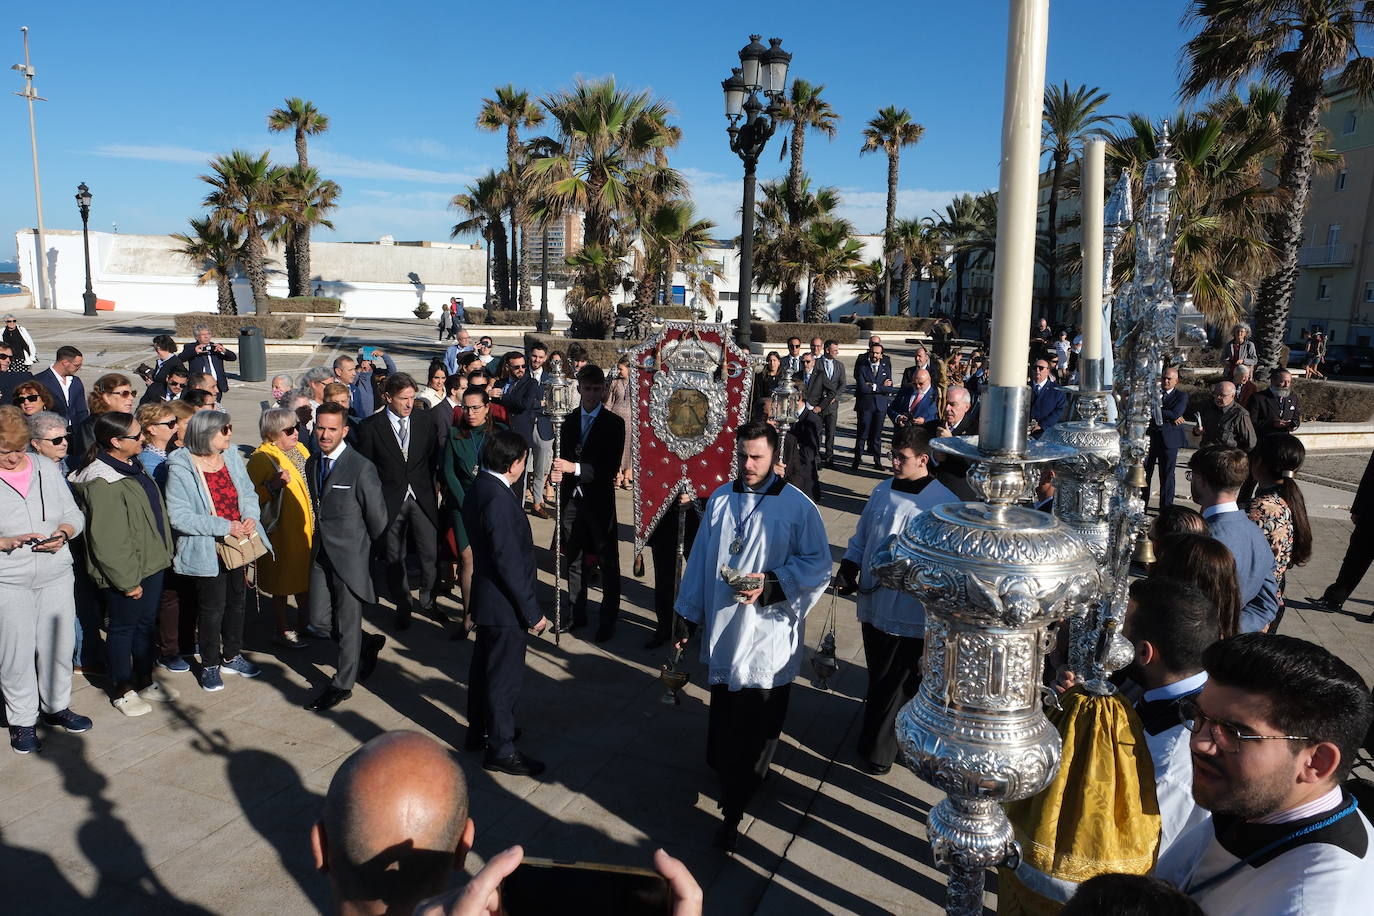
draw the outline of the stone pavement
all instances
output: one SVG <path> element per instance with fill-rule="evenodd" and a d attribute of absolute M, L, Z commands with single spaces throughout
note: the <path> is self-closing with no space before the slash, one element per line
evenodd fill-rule
<path fill-rule="evenodd" d="M 327 884 L 311 865 L 306 837 L 334 770 L 359 743 L 389 728 L 418 728 L 457 748 L 464 735 L 467 669 L 473 642 L 451 643 L 435 623 L 421 619 L 400 635 L 391 631 L 389 605 L 370 613 L 366 626 L 389 638 L 376 674 L 339 708 L 322 716 L 300 708 L 331 676 L 332 644 L 295 652 L 271 647 L 270 611 L 249 605 L 248 650 L 265 672 L 252 682 L 231 677 L 222 693 L 203 693 L 190 675 L 165 675 L 181 699 L 138 719 L 124 719 L 111 708 L 100 684 L 79 679 L 71 705 L 96 720 L 94 730 L 80 737 L 43 732 L 44 752 L 28 757 L 0 754 L 0 879 L 24 913 L 304 913 L 326 906 Z M 944 885 L 924 838 L 924 817 L 939 795 L 905 770 L 878 779 L 860 772 L 852 749 L 865 682 L 859 633 L 850 599 L 835 602 L 841 670 L 826 691 L 800 677 L 774 769 L 746 822 L 738 856 L 728 859 L 708 847 L 717 819 L 715 782 L 704 761 L 706 698 L 699 664 L 679 706 L 664 705 L 655 675 L 662 656 L 639 648 L 652 629 L 650 582 L 625 576 L 625 611 L 616 637 L 603 647 L 570 636 L 532 640 L 520 714 L 526 751 L 550 765 L 538 781 L 486 773 L 476 754 L 458 754 L 470 781 L 478 840 L 468 870 L 517 841 L 531 854 L 645 866 L 659 844 L 685 860 L 705 889 L 709 914 L 940 913 Z M 1348 660 L 1366 679 L 1374 675 L 1374 581 L 1367 582 L 1339 615 L 1316 610 L 1306 601 L 1333 578 L 1349 535 L 1348 492 L 1304 482 L 1317 540 L 1314 561 L 1291 572 L 1284 632 L 1318 641 Z M 385 344 L 404 369 L 420 372 L 434 344 L 427 324 L 346 321 L 311 326 L 312 352 L 272 356 L 272 372 L 316 365 L 363 342 Z M 158 319 L 126 315 L 97 330 L 76 317 L 24 314 L 47 356 L 55 339 L 76 344 L 88 354 L 87 380 L 99 369 L 132 367 L 144 356 Z M 827 472 L 821 507 L 837 561 L 878 472 Z M 267 384 L 236 384 L 225 402 L 238 418 L 236 438 L 251 444 L 254 416 Z M 808 646 L 817 645 L 831 599 L 827 596 L 808 618 Z M 537 545 L 549 545 L 553 523 L 532 518 Z M 547 550 L 539 577 L 550 601 L 553 577 Z M 621 519 L 631 518 L 628 495 L 620 495 Z M 622 542 L 622 569 L 630 570 L 629 546 Z"/>

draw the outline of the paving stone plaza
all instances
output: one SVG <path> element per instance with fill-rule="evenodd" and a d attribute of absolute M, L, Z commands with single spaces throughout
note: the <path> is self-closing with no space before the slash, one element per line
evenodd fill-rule
<path fill-rule="evenodd" d="M 463 742 L 471 641 L 452 642 L 436 623 L 419 618 L 403 633 L 393 631 L 389 601 L 369 613 L 364 628 L 388 637 L 376 674 L 345 703 L 323 716 L 301 708 L 332 674 L 333 645 L 319 642 L 298 653 L 273 648 L 270 607 L 255 612 L 250 596 L 247 654 L 264 669 L 257 680 L 234 679 L 218 694 L 199 691 L 191 674 L 158 674 L 181 691 L 181 699 L 129 720 L 112 710 L 101 683 L 78 679 L 71 706 L 96 721 L 87 735 L 46 732 L 41 754 L 0 756 L 0 878 L 12 895 L 4 910 L 19 913 L 306 913 L 326 907 L 329 886 L 312 866 L 307 836 L 333 772 L 360 743 L 388 729 L 416 728 L 457 749 Z M 532 855 L 645 866 L 658 845 L 685 861 L 704 889 L 708 914 L 942 913 L 943 877 L 932 865 L 923 820 L 939 794 L 900 767 L 881 778 L 861 772 L 853 749 L 866 677 L 853 602 L 841 597 L 836 605 L 841 670 L 826 690 L 799 679 L 772 774 L 746 819 L 738 854 L 729 858 L 709 846 L 717 822 L 716 781 L 704 759 L 707 706 L 700 663 L 679 707 L 665 704 L 656 675 L 663 656 L 640 648 L 652 629 L 651 580 L 630 577 L 629 496 L 622 490 L 619 507 L 626 608 L 614 640 L 601 646 L 571 635 L 533 639 L 519 712 L 526 748 L 549 766 L 538 780 L 483 772 L 478 755 L 455 751 L 469 779 L 478 837 L 467 870 L 517 841 Z M 1283 633 L 1319 642 L 1346 660 L 1367 680 L 1374 676 L 1374 582 L 1366 581 L 1338 614 L 1309 604 L 1334 577 L 1351 531 L 1348 508 L 1362 457 L 1314 455 L 1325 483 L 1302 482 L 1316 537 L 1312 562 L 1289 572 Z M 88 383 L 104 370 L 127 371 L 151 355 L 150 338 L 169 329 L 159 317 L 113 313 L 96 318 L 29 312 L 23 319 L 45 353 L 66 342 L 84 350 Z M 429 322 L 313 321 L 306 338 L 290 351 L 269 353 L 269 373 L 300 371 L 367 344 L 384 346 L 403 370 L 419 375 L 437 348 Z M 879 473 L 850 471 L 823 471 L 822 513 L 837 562 Z M 225 400 L 240 444 L 255 445 L 255 421 L 269 384 L 235 382 Z M 552 594 L 551 521 L 531 518 L 547 600 Z M 828 595 L 809 617 L 808 645 L 815 648 L 830 600 Z M 854 418 L 848 404 L 841 412 L 841 445 L 847 458 Z M 909 366 L 912 353 L 894 340 L 894 365 Z M 497 334 L 497 352 L 519 345 L 517 334 Z"/>

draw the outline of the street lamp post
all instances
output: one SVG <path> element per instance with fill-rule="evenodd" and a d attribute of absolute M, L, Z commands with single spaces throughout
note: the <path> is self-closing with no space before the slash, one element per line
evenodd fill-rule
<path fill-rule="evenodd" d="M 83 314 L 88 317 L 93 317 L 97 315 L 96 303 L 97 297 L 93 290 L 88 227 L 89 218 L 92 195 L 83 181 L 78 187 L 78 191 L 75 196 L 82 220 L 83 230 L 83 244 L 85 260 L 85 291 L 83 295 L 84 310 Z"/>
<path fill-rule="evenodd" d="M 543 334 L 550 334 L 552 329 L 552 321 L 549 309 L 548 296 L 548 248 L 547 223 L 540 223 L 541 243 L 541 278 L 540 283 L 541 293 L 540 314 L 537 324 L 537 332 Z"/>
<path fill-rule="evenodd" d="M 752 299 L 754 208 L 757 162 L 779 119 L 791 54 L 782 50 L 780 38 L 770 38 L 768 48 L 761 44 L 760 35 L 750 35 L 750 43 L 739 52 L 741 67 L 732 69 L 732 75 L 723 81 L 730 148 L 741 158 L 745 169 L 742 214 L 740 268 L 736 338 L 739 347 L 747 351 L 749 347 Z M 766 110 L 758 95 L 761 90 L 768 103 Z"/>

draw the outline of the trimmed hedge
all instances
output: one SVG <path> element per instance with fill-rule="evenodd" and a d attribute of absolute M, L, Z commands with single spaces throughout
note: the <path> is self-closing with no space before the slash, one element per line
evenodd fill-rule
<path fill-rule="evenodd" d="M 623 351 L 638 345 L 643 341 L 618 339 L 613 340 L 574 338 L 565 337 L 558 334 L 542 334 L 535 332 L 527 332 L 524 336 L 524 345 L 527 350 L 533 344 L 537 343 L 545 347 L 550 354 L 556 350 L 566 355 L 569 346 L 574 343 L 579 343 L 586 349 L 589 361 L 607 371 L 614 367 Z"/>
<path fill-rule="evenodd" d="M 857 324 L 839 323 L 830 323 L 818 324 L 756 321 L 751 321 L 751 341 L 763 343 L 786 343 L 789 338 L 795 336 L 808 343 L 811 338 L 819 336 L 823 339 L 834 339 L 842 344 L 856 342 L 859 337 L 859 328 Z"/>
<path fill-rule="evenodd" d="M 1319 381 L 1294 378 L 1294 389 L 1303 422 L 1364 423 L 1374 421 L 1374 387 L 1330 381 Z M 1212 402 L 1211 386 L 1221 379 L 1217 376 L 1203 384 L 1179 384 L 1189 395 L 1188 417 L 1190 417 Z"/>
<path fill-rule="evenodd" d="M 654 312 L 660 317 L 666 320 L 691 320 L 694 316 L 695 310 L 689 306 L 683 305 L 663 305 L 654 308 Z"/>
<path fill-rule="evenodd" d="M 189 313 L 175 316 L 174 335 L 179 338 L 193 338 L 196 326 L 204 324 L 209 327 L 213 338 L 237 338 L 241 327 L 253 326 L 262 328 L 266 339 L 298 339 L 303 336 L 305 329 L 305 318 L 296 316 L 221 315 L 214 313 Z"/>
<path fill-rule="evenodd" d="M 464 307 L 463 314 L 463 325 L 479 325 L 488 323 L 488 310 L 480 307 Z"/>
<path fill-rule="evenodd" d="M 893 316 L 862 316 L 854 323 L 865 332 L 907 332 L 923 334 L 930 334 L 937 319 L 925 317 Z"/>
<path fill-rule="evenodd" d="M 494 309 L 489 311 L 484 310 L 484 323 L 488 324 L 525 327 L 536 327 L 540 314 L 539 310 L 510 310 Z M 475 310 L 465 310 L 469 313 Z"/>
<path fill-rule="evenodd" d="M 300 296 L 284 298 L 268 297 L 268 312 L 275 314 L 280 313 L 289 314 L 296 313 L 339 314 L 341 310 L 341 299 L 333 297 Z"/>

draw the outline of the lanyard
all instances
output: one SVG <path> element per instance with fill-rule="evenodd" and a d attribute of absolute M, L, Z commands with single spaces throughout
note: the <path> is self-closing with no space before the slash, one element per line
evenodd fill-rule
<path fill-rule="evenodd" d="M 748 513 L 743 516 L 735 525 L 732 547 L 736 544 L 742 545 L 743 533 L 746 525 L 755 513 L 759 510 L 766 495 L 764 492 L 758 492 L 756 501 Z M 735 512 L 738 516 L 743 504 L 743 500 L 741 499 L 739 508 Z M 731 553 L 739 553 L 739 550 L 732 549 Z"/>
<path fill-rule="evenodd" d="M 1187 895 L 1192 896 L 1228 878 L 1247 865 L 1301 837 L 1329 826 L 1355 812 L 1358 806 L 1358 801 L 1352 798 L 1350 804 L 1339 812 L 1325 819 L 1281 837 L 1237 862 L 1222 872 L 1198 884 L 1184 889 Z"/>

